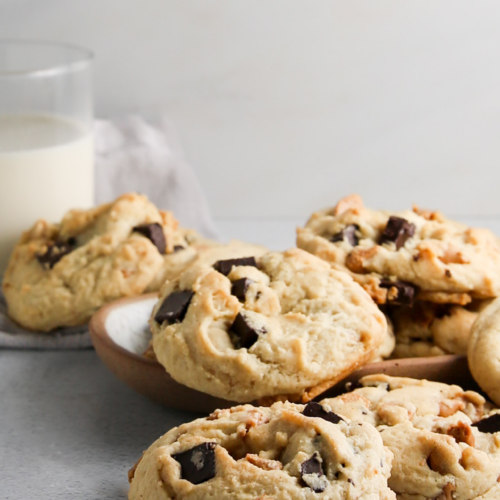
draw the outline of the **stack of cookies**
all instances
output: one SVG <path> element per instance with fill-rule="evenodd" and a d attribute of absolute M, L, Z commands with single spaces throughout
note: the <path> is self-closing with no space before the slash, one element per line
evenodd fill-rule
<path fill-rule="evenodd" d="M 365 289 L 391 320 L 396 336 L 395 357 L 426 356 L 440 354 L 465 354 L 472 323 L 491 298 L 500 295 L 500 242 L 489 230 L 472 228 L 449 220 L 439 213 L 426 211 L 415 207 L 411 211 L 397 212 L 374 211 L 365 207 L 360 197 L 353 195 L 342 199 L 335 207 L 314 213 L 305 226 L 297 230 L 297 246 L 322 258 L 336 268 L 345 270 Z"/>
<path fill-rule="evenodd" d="M 158 210 L 146 197 L 129 192 L 113 202 L 88 210 L 70 210 L 58 225 L 39 221 L 22 236 L 12 255 L 4 277 L 3 288 L 10 317 L 26 328 L 39 331 L 82 324 L 101 306 L 117 298 L 160 290 L 160 298 L 149 323 L 153 334 L 151 353 L 179 383 L 236 402 L 288 400 L 307 402 L 364 363 L 388 357 L 406 357 L 466 353 L 472 324 L 491 299 L 500 294 L 500 247 L 498 239 L 488 230 L 471 228 L 444 218 L 441 214 L 418 209 L 397 213 L 369 210 L 358 195 L 347 196 L 334 207 L 314 213 L 305 226 L 297 230 L 297 247 L 283 252 L 269 252 L 263 247 L 237 242 L 224 245 L 203 239 L 193 231 L 181 228 L 172 213 Z"/>

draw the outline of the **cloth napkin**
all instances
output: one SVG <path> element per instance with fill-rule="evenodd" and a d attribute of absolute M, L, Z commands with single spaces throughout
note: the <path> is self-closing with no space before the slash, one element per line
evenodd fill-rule
<path fill-rule="evenodd" d="M 144 194 L 159 208 L 172 211 L 183 227 L 196 229 L 206 237 L 216 237 L 216 231 L 202 190 L 194 172 L 185 159 L 174 131 L 166 118 L 162 118 L 157 123 L 153 124 L 138 116 L 129 116 L 118 121 L 96 120 L 94 129 L 95 151 L 95 204 L 111 201 L 121 194 L 132 191 Z M 87 326 L 67 328 L 61 328 L 49 333 L 41 333 L 31 332 L 20 327 L 11 321 L 6 314 L 7 309 L 4 297 L 0 291 L 0 347 L 26 349 L 75 349 L 92 347 Z"/>

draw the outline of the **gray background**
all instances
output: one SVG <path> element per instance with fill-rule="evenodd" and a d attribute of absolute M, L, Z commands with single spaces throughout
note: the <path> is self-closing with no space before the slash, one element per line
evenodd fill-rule
<path fill-rule="evenodd" d="M 177 129 L 189 161 L 195 167 L 216 218 L 305 218 L 313 209 L 333 203 L 348 192 L 361 192 L 372 205 L 400 209 L 413 202 L 454 215 L 499 216 L 497 198 L 500 119 L 500 3 L 494 0 L 380 0 L 376 2 L 321 0 L 103 0 L 0 0 L 0 35 L 70 41 L 90 48 L 96 52 L 95 81 L 97 115 L 112 116 L 133 112 L 153 117 L 165 112 Z"/>

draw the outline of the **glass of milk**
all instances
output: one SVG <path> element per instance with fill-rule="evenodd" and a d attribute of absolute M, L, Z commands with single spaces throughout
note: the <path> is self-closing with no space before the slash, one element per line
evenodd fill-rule
<path fill-rule="evenodd" d="M 65 44 L 49 42 L 8 40 L 0 40 L 0 275 L 4 270 L 12 248 L 23 231 L 28 230 L 37 219 L 42 218 L 51 221 L 58 221 L 67 210 L 73 208 L 87 208 L 93 205 L 94 176 L 92 126 L 93 115 L 92 102 L 91 69 L 93 56 L 88 50 Z"/>

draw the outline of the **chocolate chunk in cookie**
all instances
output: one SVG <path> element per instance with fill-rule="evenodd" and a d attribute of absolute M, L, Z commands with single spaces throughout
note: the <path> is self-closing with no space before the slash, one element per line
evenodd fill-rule
<path fill-rule="evenodd" d="M 171 455 L 181 466 L 181 477 L 186 480 L 194 484 L 200 484 L 213 478 L 216 474 L 216 468 L 215 451 L 216 443 L 210 442 L 205 442 L 190 449 L 183 452 Z"/>
<path fill-rule="evenodd" d="M 241 258 L 237 258 L 222 260 L 217 261 L 213 266 L 215 270 L 227 276 L 230 273 L 233 266 L 250 266 L 257 267 L 256 261 L 254 257 L 243 257 Z"/>
<path fill-rule="evenodd" d="M 480 432 L 487 433 L 495 433 L 500 431 L 500 414 L 497 413 L 491 416 L 481 420 L 471 425 L 476 427 Z"/>
<path fill-rule="evenodd" d="M 162 226 L 158 223 L 151 223 L 135 226 L 132 230 L 138 232 L 149 239 L 157 248 L 160 254 L 165 254 L 166 250 L 166 241 Z"/>
<path fill-rule="evenodd" d="M 285 402 L 280 402 L 268 407 L 256 407 L 252 405 L 239 405 L 217 410 L 205 418 L 199 418 L 172 429 L 153 443 L 143 454 L 131 476 L 129 500 L 150 499 L 164 500 L 184 498 L 221 500 L 248 499 L 336 499 L 343 498 L 396 500 L 387 483 L 393 454 L 384 447 L 381 436 L 374 426 L 359 423 L 356 419 L 335 427 L 301 415 L 303 406 Z"/>
<path fill-rule="evenodd" d="M 417 287 L 413 284 L 401 281 L 391 281 L 387 279 L 381 279 L 380 283 L 380 287 L 388 289 L 387 296 L 387 302 L 398 305 L 412 305 L 416 295 Z"/>
<path fill-rule="evenodd" d="M 235 347 L 236 349 L 245 348 L 250 348 L 258 339 L 260 334 L 266 333 L 266 328 L 256 328 L 250 324 L 247 318 L 239 312 L 229 330 Z"/>
<path fill-rule="evenodd" d="M 314 452 L 310 458 L 301 464 L 300 471 L 301 478 L 304 484 L 309 487 L 315 492 L 318 493 L 324 491 L 328 485 L 322 466 L 318 452 Z"/>
<path fill-rule="evenodd" d="M 50 269 L 63 257 L 73 251 L 76 245 L 76 238 L 70 238 L 65 242 L 57 242 L 48 245 L 45 251 L 36 255 L 37 261 L 45 267 Z"/>
<path fill-rule="evenodd" d="M 232 284 L 231 290 L 231 294 L 237 297 L 241 302 L 245 302 L 245 295 L 248 288 L 250 284 L 254 282 L 254 281 L 248 278 L 240 278 L 242 279 L 235 280 Z"/>
<path fill-rule="evenodd" d="M 356 224 L 348 224 L 345 228 L 338 232 L 333 235 L 330 239 L 331 242 L 347 241 L 351 246 L 357 246 L 359 242 L 359 239 L 356 233 L 357 230 L 359 230 L 359 226 Z"/>
<path fill-rule="evenodd" d="M 414 224 L 409 222 L 403 218 L 395 216 L 390 216 L 388 221 L 380 237 L 379 244 L 382 244 L 386 242 L 394 242 L 397 250 L 401 248 L 409 238 L 413 236 L 415 233 L 416 228 Z"/>
<path fill-rule="evenodd" d="M 169 324 L 171 324 L 183 321 L 192 298 L 194 294 L 194 292 L 190 290 L 183 290 L 181 291 L 176 291 L 167 296 L 156 314 L 154 318 L 156 322 L 162 324 L 165 320 Z"/>
<path fill-rule="evenodd" d="M 320 403 L 313 401 L 308 403 L 304 409 L 303 415 L 309 417 L 318 417 L 333 423 L 336 424 L 344 420 L 340 416 L 330 411 L 326 411 Z"/>

